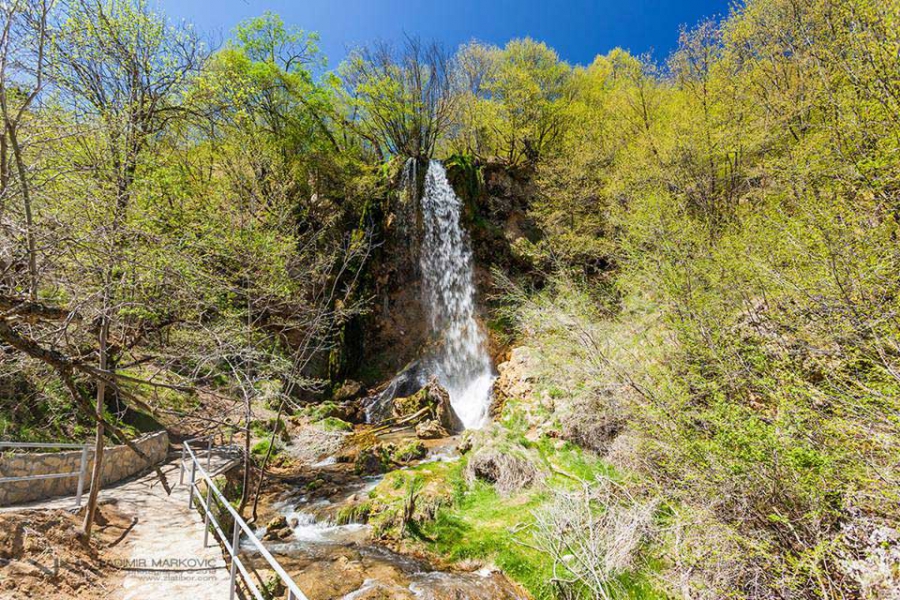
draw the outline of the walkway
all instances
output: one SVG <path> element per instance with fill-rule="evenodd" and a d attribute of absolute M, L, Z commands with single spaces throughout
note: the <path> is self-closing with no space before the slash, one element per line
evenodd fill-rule
<path fill-rule="evenodd" d="M 185 476 L 185 484 L 179 485 L 180 460 L 176 458 L 161 466 L 173 491 L 168 496 L 154 472 L 110 486 L 100 492 L 100 500 L 114 499 L 121 511 L 136 516 L 137 522 L 125 539 L 130 558 L 126 568 L 122 589 L 112 596 L 115 600 L 217 600 L 229 597 L 229 571 L 214 537 L 210 535 L 210 546 L 203 548 L 204 526 L 199 511 L 188 509 L 188 487 L 189 471 Z M 73 496 L 0 509 L 4 511 L 47 508 L 70 509 L 76 504 Z M 214 473 L 231 461 L 228 455 L 214 453 L 211 469 Z"/>

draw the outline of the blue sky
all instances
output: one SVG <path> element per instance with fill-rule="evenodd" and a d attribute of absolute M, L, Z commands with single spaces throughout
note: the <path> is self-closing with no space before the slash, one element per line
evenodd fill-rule
<path fill-rule="evenodd" d="M 557 50 L 563 59 L 571 63 L 587 64 L 596 56 L 618 46 L 639 54 L 653 50 L 656 59 L 664 59 L 676 45 L 680 24 L 693 25 L 704 17 L 727 15 L 729 0 L 493 0 L 405 0 L 157 0 L 161 10 L 176 22 L 183 19 L 193 22 L 198 28 L 220 40 L 226 38 L 238 22 L 269 10 L 278 13 L 286 22 L 320 34 L 322 48 L 329 60 L 329 67 L 335 67 L 346 54 L 348 48 L 370 41 L 399 39 L 405 32 L 428 40 L 437 39 L 453 49 L 470 38 L 501 45 L 511 38 L 528 36 L 545 42 Z"/>

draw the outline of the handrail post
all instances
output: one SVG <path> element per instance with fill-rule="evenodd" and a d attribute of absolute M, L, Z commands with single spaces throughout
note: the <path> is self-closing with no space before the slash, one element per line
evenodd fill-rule
<path fill-rule="evenodd" d="M 212 448 L 213 444 L 213 436 L 210 436 L 208 441 L 207 448 L 207 464 L 206 469 L 208 475 L 211 469 Z"/>
<path fill-rule="evenodd" d="M 80 508 L 81 504 L 84 485 L 87 462 L 88 445 L 85 445 L 82 449 L 80 460 L 79 473 L 76 496 L 76 508 Z"/>
<path fill-rule="evenodd" d="M 234 600 L 236 588 L 236 562 L 239 549 L 240 535 L 240 528 L 238 520 L 234 518 L 234 523 L 231 550 L 230 583 L 230 594 L 229 599 Z"/>
<path fill-rule="evenodd" d="M 179 480 L 179 485 L 183 484 L 185 469 L 185 453 L 186 455 L 185 443 L 183 442 L 181 453 L 181 464 Z"/>
<path fill-rule="evenodd" d="M 193 498 L 195 483 L 196 466 L 196 461 L 192 456 L 191 467 L 191 474 L 189 488 L 189 508 L 193 508 Z"/>
<path fill-rule="evenodd" d="M 203 545 L 205 549 L 208 545 L 209 529 L 209 525 L 211 510 L 211 498 L 212 486 L 207 479 L 207 489 L 205 511 L 204 530 L 204 540 Z"/>

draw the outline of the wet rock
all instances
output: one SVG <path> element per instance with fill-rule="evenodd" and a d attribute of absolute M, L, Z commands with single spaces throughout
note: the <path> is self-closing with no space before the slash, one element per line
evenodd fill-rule
<path fill-rule="evenodd" d="M 467 453 L 472 449 L 473 445 L 473 441 L 471 435 L 463 435 L 457 446 L 457 450 L 461 455 L 465 455 Z"/>
<path fill-rule="evenodd" d="M 423 421 L 429 417 L 435 420 L 447 432 L 454 432 L 463 430 L 462 423 L 451 405 L 449 393 L 438 383 L 436 378 L 432 377 L 424 387 L 411 396 L 394 398 L 393 407 L 393 416 L 398 419 L 406 418 L 421 413 Z"/>
<path fill-rule="evenodd" d="M 447 431 L 435 420 L 428 420 L 419 423 L 416 427 L 416 434 L 419 439 L 437 439 L 449 436 Z"/>
<path fill-rule="evenodd" d="M 391 457 L 394 462 L 402 463 L 406 463 L 424 458 L 427 453 L 427 449 L 423 443 L 419 441 L 410 441 L 410 442 L 400 447 L 393 451 Z"/>
<path fill-rule="evenodd" d="M 383 473 L 388 470 L 390 461 L 388 453 L 382 445 L 376 445 L 371 447 L 360 450 L 355 460 L 355 473 L 362 475 L 371 475 Z"/>
<path fill-rule="evenodd" d="M 281 536 L 285 531 L 288 536 L 293 532 L 288 526 L 286 517 L 284 515 L 275 517 L 268 522 L 266 526 L 266 532 L 262 539 L 265 541 L 272 541 L 280 539 L 285 539 Z"/>
<path fill-rule="evenodd" d="M 420 391 L 427 377 L 424 367 L 417 361 L 412 361 L 396 374 L 393 379 L 375 393 L 363 400 L 362 404 L 366 407 L 365 411 L 371 422 L 380 422 L 394 416 L 394 399 L 399 398 L 406 398 L 415 394 Z"/>
<path fill-rule="evenodd" d="M 363 386 L 360 382 L 352 380 L 347 380 L 334 392 L 333 397 L 335 401 L 340 402 L 353 399 L 359 396 L 361 391 L 363 390 Z"/>
<path fill-rule="evenodd" d="M 359 588 L 363 585 L 365 578 L 365 569 L 361 563 L 343 556 L 339 556 L 331 560 L 324 560 L 312 563 L 301 572 L 294 575 L 294 579 L 297 584 L 309 598 L 341 598 Z"/>
<path fill-rule="evenodd" d="M 363 587 L 349 595 L 344 597 L 351 597 L 355 600 L 413 600 L 417 597 L 408 589 L 397 586 L 386 586 L 377 582 L 367 582 Z"/>
<path fill-rule="evenodd" d="M 276 516 L 267 523 L 267 528 L 270 530 L 277 529 L 281 529 L 287 526 L 287 520 L 285 516 Z"/>

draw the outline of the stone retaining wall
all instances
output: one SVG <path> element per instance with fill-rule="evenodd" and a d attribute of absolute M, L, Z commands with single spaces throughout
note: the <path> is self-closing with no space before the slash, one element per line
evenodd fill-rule
<path fill-rule="evenodd" d="M 46 474 L 75 472 L 73 477 L 0 483 L 0 506 L 22 503 L 57 496 L 76 494 L 81 455 L 80 450 L 62 452 L 40 453 L 20 453 L 0 455 L 0 477 L 17 477 Z M 102 465 L 102 479 L 103 485 L 119 481 L 147 468 L 147 463 L 126 445 L 118 445 L 105 448 Z M 163 431 L 141 436 L 133 442 L 156 464 L 166 459 L 169 444 L 167 432 Z M 84 488 L 84 493 L 88 492 L 93 463 L 93 449 L 88 454 Z"/>

